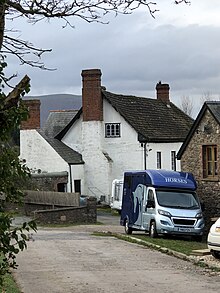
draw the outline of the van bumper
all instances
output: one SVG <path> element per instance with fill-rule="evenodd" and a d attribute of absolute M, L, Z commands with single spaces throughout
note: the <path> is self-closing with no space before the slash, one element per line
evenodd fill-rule
<path fill-rule="evenodd" d="M 174 235 L 185 235 L 192 236 L 197 235 L 202 236 L 203 234 L 203 229 L 196 229 L 190 228 L 181 227 L 177 228 L 172 228 L 174 229 L 168 228 L 170 229 L 164 228 L 158 229 L 158 233 L 160 234 L 169 235 L 167 234 Z"/>
<path fill-rule="evenodd" d="M 204 221 L 200 220 L 202 221 L 198 221 L 196 226 L 178 226 L 164 225 L 160 223 L 157 226 L 157 231 L 159 234 L 163 234 L 182 235 L 186 235 L 191 236 L 195 235 L 199 236 L 203 235 L 204 226 Z"/>

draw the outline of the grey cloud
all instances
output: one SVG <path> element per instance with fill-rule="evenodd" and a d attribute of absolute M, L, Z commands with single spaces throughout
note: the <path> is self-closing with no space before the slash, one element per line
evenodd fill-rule
<path fill-rule="evenodd" d="M 88 68 L 100 68 L 103 74 L 102 81 L 108 90 L 118 93 L 125 93 L 146 96 L 155 96 L 155 84 L 160 80 L 171 84 L 172 96 L 191 95 L 201 95 L 205 91 L 220 92 L 219 74 L 220 62 L 220 51 L 219 27 L 194 25 L 183 26 L 167 25 L 156 25 L 156 21 L 145 19 L 141 13 L 131 16 L 123 16 L 114 20 L 108 25 L 77 23 L 76 29 L 61 29 L 59 25 L 50 25 L 40 24 L 39 28 L 34 28 L 34 38 L 36 45 L 38 41 L 42 47 L 53 47 L 52 53 L 44 58 L 46 65 L 58 68 L 53 72 L 47 72 L 25 67 L 19 68 L 20 73 L 28 73 L 32 79 L 32 94 L 70 93 L 81 94 L 81 70 Z M 44 28 L 44 34 L 40 33 Z"/>

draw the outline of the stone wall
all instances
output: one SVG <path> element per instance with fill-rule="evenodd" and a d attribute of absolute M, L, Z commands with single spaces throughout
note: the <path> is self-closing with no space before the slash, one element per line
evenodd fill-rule
<path fill-rule="evenodd" d="M 66 207 L 56 206 L 52 207 L 47 205 L 25 204 L 26 212 L 27 214 L 32 215 L 36 219 L 37 223 L 46 224 L 70 224 L 81 223 L 79 224 L 86 223 L 96 223 L 97 217 L 96 198 L 92 197 L 87 198 L 87 202 L 86 206 L 78 207 Z"/>
<path fill-rule="evenodd" d="M 200 199 L 205 205 L 204 215 L 206 224 L 206 232 L 208 231 L 212 223 L 213 223 L 212 218 L 215 217 L 220 217 L 220 163 L 218 165 L 218 173 L 219 175 L 211 180 L 207 178 L 203 178 L 202 153 L 202 146 L 210 144 L 216 144 L 218 148 L 218 153 L 217 151 L 218 159 L 217 157 L 219 163 L 220 161 L 220 129 L 219 125 L 208 110 L 203 117 L 197 130 L 194 134 L 181 158 L 181 170 L 184 171 L 193 173 L 198 185 L 198 189 L 197 192 Z M 204 127 L 205 125 L 209 125 L 209 131 L 206 131 Z"/>
<path fill-rule="evenodd" d="M 57 191 L 57 187 L 59 183 L 62 183 L 67 184 L 68 180 L 68 173 L 66 172 L 61 172 L 59 173 L 48 173 L 32 174 L 30 180 L 27 181 L 25 185 L 25 188 L 31 190 L 50 191 Z"/>

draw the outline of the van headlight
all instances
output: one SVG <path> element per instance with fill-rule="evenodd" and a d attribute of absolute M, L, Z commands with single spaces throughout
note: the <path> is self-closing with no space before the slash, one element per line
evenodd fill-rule
<path fill-rule="evenodd" d="M 169 212 L 162 210 L 159 209 L 158 212 L 160 215 L 166 216 L 170 218 L 171 218 L 171 214 Z"/>
<path fill-rule="evenodd" d="M 202 212 L 200 212 L 196 214 L 195 218 L 200 219 L 204 216 L 203 215 Z"/>

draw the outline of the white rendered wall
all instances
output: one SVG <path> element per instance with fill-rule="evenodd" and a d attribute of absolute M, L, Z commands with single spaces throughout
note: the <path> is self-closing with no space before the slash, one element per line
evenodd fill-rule
<path fill-rule="evenodd" d="M 78 166 L 72 166 L 72 181 L 80 178 L 81 182 L 82 194 L 96 195 L 99 199 L 100 195 L 104 195 L 108 198 L 110 198 L 112 181 L 116 178 L 122 178 L 125 170 L 137 170 L 144 169 L 145 164 L 144 159 L 144 147 L 138 142 L 137 133 L 113 107 L 104 99 L 103 104 L 104 111 L 103 113 L 104 121 L 89 121 L 83 122 L 82 118 L 78 119 L 69 131 L 65 136 L 62 141 L 68 145 L 81 153 L 85 164 L 81 167 L 80 171 L 77 171 Z M 146 153 L 146 168 L 157 169 L 157 152 L 161 152 L 162 160 L 162 168 L 171 170 L 171 151 L 175 151 L 177 153 L 182 143 L 156 143 L 152 144 L 147 144 L 147 150 L 152 149 Z M 121 137 L 117 138 L 105 138 L 105 123 L 121 123 Z M 176 161 L 177 170 L 180 170 L 180 162 Z M 111 160 L 107 159 L 103 152 L 107 153 Z"/>
<path fill-rule="evenodd" d="M 83 195 L 87 195 L 86 191 L 85 193 L 85 188 L 84 171 L 84 165 L 82 164 L 80 165 L 71 165 L 71 180 L 69 184 L 69 191 L 72 192 L 76 192 L 74 188 L 74 180 L 80 180 L 81 184 L 81 194 Z"/>
<path fill-rule="evenodd" d="M 104 155 L 103 152 L 102 142 L 103 138 L 103 121 L 87 121 L 82 123 L 82 154 L 84 162 L 85 162 L 84 167 L 84 177 L 85 183 L 84 185 L 86 194 L 100 198 L 101 195 L 105 196 L 108 202 L 110 196 L 109 185 L 108 171 L 109 165 L 108 161 Z"/>
<path fill-rule="evenodd" d="M 151 151 L 148 151 L 147 154 L 148 154 L 146 162 L 146 168 L 149 169 L 157 169 L 157 152 L 161 152 L 161 169 L 163 169 L 172 170 L 171 153 L 171 151 L 175 151 L 177 155 L 177 153 L 182 143 L 149 143 L 147 148 L 148 150 L 151 149 Z M 176 160 L 176 171 L 180 171 L 181 170 L 180 165 L 180 161 L 178 160 Z"/>
<path fill-rule="evenodd" d="M 109 189 L 111 189 L 111 182 L 116 178 L 122 178 L 124 171 L 129 170 L 137 170 L 144 169 L 145 163 L 144 146 L 139 143 L 137 137 L 137 133 L 124 119 L 108 102 L 104 100 L 104 123 L 121 123 L 121 138 L 104 138 L 103 148 L 103 149 L 107 151 L 113 162 L 109 171 Z M 161 152 L 161 162 L 162 160 L 161 168 L 171 170 L 171 151 L 175 151 L 177 153 L 182 143 L 163 143 L 155 144 L 149 143 L 146 147 L 147 150 L 146 155 L 146 168 L 151 169 L 157 169 L 157 152 Z M 176 170 L 180 170 L 180 162 L 176 160 Z M 149 153 L 149 148 L 151 150 Z"/>
<path fill-rule="evenodd" d="M 112 138 L 105 138 L 105 134 L 103 129 L 104 144 L 103 142 L 103 149 L 106 150 L 109 155 L 113 161 L 112 166 L 112 170 L 109 170 L 110 184 L 111 185 L 112 180 L 116 178 L 122 178 L 125 170 L 144 169 L 143 160 L 143 149 L 138 141 L 137 137 L 137 133 L 113 107 L 106 101 L 104 101 L 104 123 L 120 123 L 121 135 L 120 137 Z"/>
<path fill-rule="evenodd" d="M 60 172 L 65 171 L 69 172 L 69 168 L 68 164 L 64 161 L 43 137 L 35 130 L 20 130 L 20 158 L 26 160 L 26 164 L 30 169 L 35 170 L 39 169 L 43 172 Z"/>
<path fill-rule="evenodd" d="M 77 120 L 75 122 L 71 127 L 69 130 L 62 139 L 63 144 L 64 143 L 71 148 L 80 153 L 82 152 L 82 114 L 81 117 Z"/>

